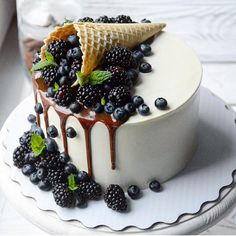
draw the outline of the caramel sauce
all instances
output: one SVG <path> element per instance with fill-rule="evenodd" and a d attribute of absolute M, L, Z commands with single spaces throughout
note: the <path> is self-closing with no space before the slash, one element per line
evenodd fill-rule
<path fill-rule="evenodd" d="M 60 126 L 62 134 L 64 150 L 68 155 L 68 147 L 66 131 L 66 122 L 69 116 L 75 117 L 81 125 L 84 131 L 85 137 L 86 151 L 87 159 L 88 175 L 92 176 L 92 162 L 91 139 L 91 132 L 92 128 L 96 122 L 100 122 L 104 123 L 108 130 L 109 134 L 110 152 L 111 168 L 112 170 L 116 169 L 116 129 L 123 123 L 119 122 L 113 121 L 110 115 L 103 113 L 97 114 L 89 109 L 84 108 L 79 114 L 74 114 L 68 108 L 61 107 L 55 104 L 52 99 L 46 97 L 47 87 L 42 79 L 40 79 L 40 75 L 37 71 L 33 75 L 33 87 L 35 99 L 36 104 L 38 101 L 38 93 L 41 99 L 44 112 L 44 120 L 46 128 L 47 129 L 49 125 L 48 112 L 49 108 L 53 107 L 58 116 L 60 120 Z M 40 115 L 37 114 L 37 122 L 40 127 Z"/>

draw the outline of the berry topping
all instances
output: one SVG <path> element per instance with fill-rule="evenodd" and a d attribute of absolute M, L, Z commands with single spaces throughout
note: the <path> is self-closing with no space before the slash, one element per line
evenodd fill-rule
<path fill-rule="evenodd" d="M 74 206 L 75 202 L 75 199 L 73 191 L 71 191 L 68 187 L 66 183 L 61 183 L 63 184 L 57 184 L 53 189 L 53 193 L 54 199 L 57 205 L 61 206 L 62 207 L 70 207 Z"/>
<path fill-rule="evenodd" d="M 107 114 L 112 114 L 114 112 L 115 108 L 115 106 L 111 103 L 107 103 L 106 105 L 105 103 L 104 110 Z"/>
<path fill-rule="evenodd" d="M 144 73 L 148 73 L 152 71 L 152 68 L 150 64 L 146 62 L 142 62 L 139 67 L 140 72 Z"/>
<path fill-rule="evenodd" d="M 155 105 L 158 109 L 163 110 L 165 110 L 166 109 L 168 104 L 166 99 L 161 97 L 159 99 L 158 97 L 155 101 Z"/>
<path fill-rule="evenodd" d="M 151 21 L 145 18 L 141 20 L 141 23 L 151 23 Z"/>
<path fill-rule="evenodd" d="M 149 56 L 151 53 L 151 46 L 148 44 L 142 43 L 144 44 L 140 44 L 139 49 L 140 47 L 140 51 L 143 53 L 144 56 Z"/>
<path fill-rule="evenodd" d="M 113 115 L 116 120 L 122 122 L 124 122 L 128 120 L 129 116 L 128 112 L 122 107 L 119 107 L 115 109 Z"/>
<path fill-rule="evenodd" d="M 104 110 L 104 106 L 99 103 L 98 103 L 93 107 L 93 111 L 95 111 L 97 113 L 102 113 Z"/>
<path fill-rule="evenodd" d="M 66 163 L 69 162 L 70 158 L 65 152 L 64 152 L 60 153 L 60 154 L 59 158 L 62 163 Z"/>
<path fill-rule="evenodd" d="M 29 114 L 27 118 L 28 121 L 32 124 L 36 123 L 36 116 L 32 114 Z"/>
<path fill-rule="evenodd" d="M 66 106 L 65 107 L 69 105 L 69 104 L 73 102 L 73 95 L 72 90 L 68 87 L 70 86 L 64 85 L 59 88 L 59 89 L 55 94 L 54 99 L 56 103 L 57 104 L 62 106 Z"/>
<path fill-rule="evenodd" d="M 47 172 L 46 168 L 39 168 L 37 171 L 37 176 L 39 180 L 44 180 L 47 176 L 48 173 Z"/>
<path fill-rule="evenodd" d="M 76 167 L 73 163 L 67 163 L 64 169 L 64 170 L 67 175 L 73 174 L 77 175 L 75 174 L 78 174 L 78 171 Z"/>
<path fill-rule="evenodd" d="M 91 200 L 96 200 L 100 198 L 102 194 L 102 190 L 100 184 L 99 184 L 94 181 L 90 180 L 91 181 L 79 182 L 79 184 L 78 193 L 84 196 L 86 199 Z"/>
<path fill-rule="evenodd" d="M 48 169 L 48 173 L 46 178 L 52 186 L 54 186 L 58 184 L 65 183 L 67 182 L 67 178 L 65 173 L 64 173 L 62 169 Z"/>
<path fill-rule="evenodd" d="M 124 192 L 120 186 L 118 185 L 111 184 L 106 190 L 105 194 L 104 195 L 104 201 L 106 202 L 107 206 L 113 210 L 118 211 L 126 211 L 127 207 L 127 201 Z"/>
<path fill-rule="evenodd" d="M 83 182 L 91 180 L 90 179 L 90 178 L 87 172 L 83 171 L 79 171 L 78 174 L 78 180 Z"/>
<path fill-rule="evenodd" d="M 45 153 L 47 154 L 41 157 L 41 161 L 38 166 L 40 167 L 38 168 L 43 168 L 41 167 L 48 169 L 46 168 L 55 169 L 63 169 L 65 165 L 65 164 L 61 162 L 59 156 L 60 158 L 60 156 L 59 152 L 55 152 L 57 153 Z"/>
<path fill-rule="evenodd" d="M 19 141 L 21 145 L 24 145 L 30 152 L 31 150 L 31 139 L 32 133 L 29 131 L 25 132 L 24 133 L 20 138 Z"/>
<path fill-rule="evenodd" d="M 131 98 L 129 90 L 126 87 L 122 86 L 118 86 L 120 87 L 115 87 L 110 91 L 108 96 L 108 100 L 112 103 L 117 107 L 120 107 L 124 105 L 129 102 L 130 102 Z"/>
<path fill-rule="evenodd" d="M 28 150 L 25 146 L 19 146 L 14 150 L 13 155 L 13 162 L 16 167 L 21 168 L 22 168 L 25 163 L 25 158 L 24 158 Z"/>
<path fill-rule="evenodd" d="M 125 111 L 129 113 L 127 114 L 133 115 L 136 111 L 136 109 L 133 103 L 127 103 L 124 107 Z"/>
<path fill-rule="evenodd" d="M 48 66 L 50 67 L 46 67 L 43 69 L 41 74 L 43 79 L 44 79 L 45 84 L 48 86 L 53 86 L 54 84 L 54 83 L 58 81 L 58 68 L 54 66 Z"/>
<path fill-rule="evenodd" d="M 84 207 L 86 203 L 86 199 L 85 198 L 82 194 L 78 193 L 76 195 L 75 193 L 76 202 L 76 206 L 80 208 L 80 207 Z"/>
<path fill-rule="evenodd" d="M 66 131 L 67 137 L 72 138 L 76 137 L 77 134 L 74 128 L 72 127 L 68 127 Z"/>
<path fill-rule="evenodd" d="M 58 147 L 56 141 L 54 139 L 50 138 L 46 138 L 45 140 L 46 146 L 46 150 L 51 153 L 56 153 L 58 151 Z"/>
<path fill-rule="evenodd" d="M 55 94 L 54 88 L 52 87 L 48 87 L 47 91 L 46 96 L 49 97 L 53 98 Z"/>
<path fill-rule="evenodd" d="M 80 112 L 82 109 L 82 105 L 80 103 L 76 102 L 75 102 L 71 104 L 70 104 L 69 108 L 71 111 L 72 112 L 76 114 Z"/>
<path fill-rule="evenodd" d="M 104 94 L 100 86 L 97 86 L 87 85 L 83 87 L 79 87 L 77 94 L 77 101 L 82 104 L 88 108 L 89 108 L 93 107 L 96 103 L 100 102 L 103 95 Z"/>
<path fill-rule="evenodd" d="M 138 108 L 138 110 L 139 114 L 144 115 L 148 115 L 150 113 L 150 109 L 149 106 L 148 106 L 145 104 L 141 104 Z"/>
<path fill-rule="evenodd" d="M 36 105 L 34 107 L 35 112 L 38 114 L 42 114 L 43 112 L 43 108 L 41 103 L 36 103 Z"/>
<path fill-rule="evenodd" d="M 132 82 L 134 86 L 137 82 L 138 78 L 138 71 L 134 69 L 131 69 L 127 71 L 128 80 L 129 78 Z"/>
<path fill-rule="evenodd" d="M 47 51 L 51 53 L 54 56 L 55 60 L 59 62 L 61 58 L 65 58 L 67 50 L 69 49 L 70 45 L 70 43 L 66 41 L 62 40 L 58 39 L 60 40 L 56 40 L 52 41 L 48 44 Z"/>
<path fill-rule="evenodd" d="M 157 192 L 159 192 L 161 189 L 161 184 L 156 180 L 154 180 L 149 183 L 149 187 L 152 191 Z"/>
<path fill-rule="evenodd" d="M 141 51 L 137 50 L 132 53 L 132 57 L 138 62 L 139 62 L 143 59 L 144 55 Z"/>
<path fill-rule="evenodd" d="M 47 134 L 50 136 L 48 137 L 54 138 L 58 136 L 58 132 L 57 128 L 53 125 L 49 126 L 47 129 Z"/>
<path fill-rule="evenodd" d="M 37 185 L 38 184 L 40 180 L 37 175 L 37 172 L 34 172 L 30 174 L 30 180 L 33 184 Z"/>
<path fill-rule="evenodd" d="M 142 97 L 140 96 L 133 96 L 132 98 L 132 102 L 136 108 L 140 106 L 140 105 L 144 103 L 144 101 Z"/>
<path fill-rule="evenodd" d="M 34 153 L 32 152 L 28 153 L 26 153 L 24 157 L 24 163 L 27 164 L 33 164 L 38 161 L 38 160 Z"/>
<path fill-rule="evenodd" d="M 82 52 L 80 48 L 81 47 L 74 47 L 76 48 L 69 49 L 67 52 L 66 56 L 69 61 L 77 60 L 81 60 L 82 56 Z"/>
<path fill-rule="evenodd" d="M 105 16 L 101 16 L 94 21 L 97 23 L 115 23 L 115 18 L 108 18 L 110 17 L 103 15 Z"/>
<path fill-rule="evenodd" d="M 130 16 L 124 15 L 118 15 L 116 18 L 116 22 L 119 23 L 133 23 L 133 22 Z"/>
<path fill-rule="evenodd" d="M 67 41 L 70 42 L 71 45 L 75 47 L 76 47 L 80 46 L 79 37 L 76 35 L 70 35 L 69 37 L 68 35 Z"/>
<path fill-rule="evenodd" d="M 29 164 L 25 164 L 22 168 L 22 172 L 23 174 L 28 176 L 34 172 L 35 172 L 35 167 L 33 165 Z"/>
<path fill-rule="evenodd" d="M 43 180 L 39 181 L 38 186 L 39 189 L 43 191 L 49 191 L 53 188 L 52 187 L 49 181 L 45 179 L 46 180 Z"/>
<path fill-rule="evenodd" d="M 107 66 L 119 66 L 124 68 L 128 68 L 132 67 L 131 64 L 133 62 L 132 53 L 130 49 L 121 47 L 115 47 L 106 53 L 106 54 L 104 58 L 104 65 Z"/>
<path fill-rule="evenodd" d="M 140 195 L 140 191 L 139 187 L 135 185 L 131 185 L 130 187 L 129 185 L 127 192 L 131 199 L 138 199 Z"/>
<path fill-rule="evenodd" d="M 79 18 L 78 22 L 92 22 L 93 23 L 94 22 L 93 18 L 89 17 L 84 17 L 80 19 Z"/>

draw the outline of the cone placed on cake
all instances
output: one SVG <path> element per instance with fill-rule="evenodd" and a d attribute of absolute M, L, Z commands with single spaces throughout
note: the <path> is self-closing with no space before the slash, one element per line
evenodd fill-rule
<path fill-rule="evenodd" d="M 55 29 L 48 37 L 44 42 L 46 44 L 42 47 L 41 54 L 41 58 L 44 59 L 44 51 L 46 50 L 47 46 L 52 40 L 61 39 L 65 40 L 68 36 L 68 35 L 77 33 L 80 39 L 81 48 L 83 55 L 83 61 L 81 71 L 84 75 L 88 75 L 99 65 L 103 58 L 106 52 L 113 47 L 118 46 L 132 48 L 143 42 L 152 36 L 158 33 L 165 27 L 165 23 L 147 23 L 115 24 L 101 24 L 91 23 L 78 22 L 74 23 L 66 24 L 61 27 L 56 27 Z"/>

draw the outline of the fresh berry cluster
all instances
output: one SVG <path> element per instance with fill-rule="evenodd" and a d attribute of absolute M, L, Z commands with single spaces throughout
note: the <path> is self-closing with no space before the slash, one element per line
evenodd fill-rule
<path fill-rule="evenodd" d="M 78 20 L 80 22 L 84 22 L 101 23 L 135 23 L 131 18 L 130 16 L 124 15 L 119 15 L 116 17 L 109 17 L 105 15 L 103 16 L 101 16 L 94 20 L 93 18 L 89 17 L 85 17 Z"/>

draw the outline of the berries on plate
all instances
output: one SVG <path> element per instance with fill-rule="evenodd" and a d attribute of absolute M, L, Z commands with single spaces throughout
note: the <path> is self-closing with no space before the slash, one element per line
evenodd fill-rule
<path fill-rule="evenodd" d="M 29 178 L 31 182 L 32 183 L 36 185 L 38 184 L 40 180 L 37 175 L 37 172 L 32 172 L 34 173 L 31 173 Z"/>
<path fill-rule="evenodd" d="M 43 179 L 45 180 L 40 180 L 38 184 L 38 188 L 43 191 L 49 191 L 53 188 L 52 187 L 50 183 L 47 179 Z"/>
<path fill-rule="evenodd" d="M 13 155 L 13 163 L 16 167 L 21 168 L 22 168 L 25 163 L 25 159 L 24 158 L 27 153 L 27 151 L 28 151 L 26 147 L 21 145 L 22 146 L 19 146 L 14 150 Z"/>
<path fill-rule="evenodd" d="M 110 102 L 106 103 L 104 107 L 104 111 L 108 114 L 112 114 L 114 112 L 115 108 L 116 107 L 112 104 L 114 103 L 108 103 Z"/>
<path fill-rule="evenodd" d="M 125 103 L 124 110 L 128 112 L 129 115 L 133 115 L 136 111 L 136 108 L 133 103 L 130 102 L 126 104 Z"/>
<path fill-rule="evenodd" d="M 24 132 L 22 136 L 20 137 L 19 142 L 20 144 L 25 146 L 30 152 L 31 150 L 31 138 L 32 134 L 31 131 L 26 131 L 28 132 Z"/>
<path fill-rule="evenodd" d="M 67 137 L 72 138 L 76 137 L 77 134 L 74 128 L 72 127 L 68 127 L 66 130 Z"/>
<path fill-rule="evenodd" d="M 131 199 L 138 199 L 140 196 L 140 188 L 139 187 L 135 185 L 131 185 L 130 187 L 129 185 L 127 192 Z"/>
<path fill-rule="evenodd" d="M 136 108 L 140 106 L 140 105 L 144 103 L 144 101 L 142 97 L 140 96 L 133 96 L 132 98 L 132 102 Z"/>
<path fill-rule="evenodd" d="M 39 180 L 42 180 L 46 178 L 48 173 L 47 174 L 47 169 L 45 168 L 39 168 L 36 173 L 37 173 L 37 176 Z"/>
<path fill-rule="evenodd" d="M 46 67 L 43 69 L 41 74 L 44 81 L 47 86 L 53 86 L 56 81 L 57 83 L 58 79 L 58 68 L 54 66 L 48 66 L 50 67 Z"/>
<path fill-rule="evenodd" d="M 78 171 L 76 167 L 73 163 L 67 163 L 64 168 L 64 171 L 67 175 L 74 174 L 74 175 L 78 174 Z"/>
<path fill-rule="evenodd" d="M 70 161 L 70 157 L 64 152 L 60 153 L 60 154 L 59 158 L 62 163 L 66 163 Z"/>
<path fill-rule="evenodd" d="M 124 122 L 128 120 L 129 116 L 128 112 L 122 107 L 119 107 L 115 109 L 113 115 L 116 120 L 122 122 Z"/>
<path fill-rule="evenodd" d="M 143 73 L 148 73 L 152 71 L 152 68 L 150 64 L 146 62 L 142 62 L 139 67 L 139 71 Z"/>
<path fill-rule="evenodd" d="M 141 51 L 137 50 L 133 52 L 132 55 L 132 56 L 138 63 L 143 59 L 144 55 Z"/>
<path fill-rule="evenodd" d="M 113 210 L 122 212 L 127 210 L 127 201 L 123 190 L 119 185 L 115 184 L 111 184 L 106 190 L 104 196 L 104 200 L 108 207 L 112 209 Z"/>
<path fill-rule="evenodd" d="M 80 19 L 79 18 L 78 22 L 92 22 L 93 23 L 94 22 L 93 18 L 89 17 L 84 17 Z"/>
<path fill-rule="evenodd" d="M 133 22 L 130 16 L 124 15 L 118 15 L 116 18 L 116 23 L 133 23 Z"/>
<path fill-rule="evenodd" d="M 87 199 L 90 200 L 96 200 L 100 198 L 102 194 L 102 192 L 101 185 L 92 180 L 88 180 L 90 181 L 83 181 L 79 182 L 79 187 L 77 191 Z"/>
<path fill-rule="evenodd" d="M 132 82 L 134 86 L 137 82 L 138 78 L 138 71 L 134 69 L 130 69 L 127 71 L 127 75 L 128 79 L 130 79 Z"/>
<path fill-rule="evenodd" d="M 158 98 L 155 100 L 155 104 L 156 108 L 160 109 L 161 110 L 165 110 L 166 109 L 168 104 L 166 99 L 161 97 L 159 98 Z"/>
<path fill-rule="evenodd" d="M 42 114 L 43 112 L 43 108 L 41 103 L 36 103 L 36 105 L 34 107 L 35 112 L 38 114 Z"/>
<path fill-rule="evenodd" d="M 161 189 L 161 184 L 156 180 L 154 180 L 149 183 L 149 187 L 152 191 L 157 192 L 159 192 Z"/>
<path fill-rule="evenodd" d="M 129 84 L 129 79 L 127 73 L 122 67 L 118 66 L 111 66 L 107 68 L 107 71 L 111 72 L 112 76 L 107 80 L 106 79 L 106 84 L 112 85 L 110 86 L 112 87 L 118 86 L 120 85 L 124 85 L 128 86 Z"/>
<path fill-rule="evenodd" d="M 64 169 L 54 169 L 50 168 L 46 170 L 48 171 L 47 176 L 46 178 L 52 186 L 54 186 L 58 184 L 65 183 L 67 183 L 67 177 L 63 170 Z"/>
<path fill-rule="evenodd" d="M 140 44 L 139 48 L 141 52 L 142 52 L 144 56 L 149 56 L 151 53 L 151 46 L 149 44 L 143 43 L 141 44 Z"/>
<path fill-rule="evenodd" d="M 72 103 L 71 103 L 69 107 L 69 108 L 71 111 L 72 112 L 76 114 L 79 113 L 82 109 L 82 105 L 80 103 L 76 102 Z"/>
<path fill-rule="evenodd" d="M 65 164 L 62 162 L 61 162 L 60 158 L 60 154 L 59 152 L 55 152 L 53 153 L 47 153 L 41 157 L 41 160 L 39 164 L 38 165 L 39 167 L 43 167 L 47 169 L 51 168 L 52 169 L 60 169 L 64 168 Z"/>
<path fill-rule="evenodd" d="M 78 180 L 83 182 L 91 180 L 90 179 L 90 178 L 87 172 L 83 171 L 79 171 L 78 174 Z"/>
<path fill-rule="evenodd" d="M 36 123 L 36 116 L 32 114 L 29 114 L 27 118 L 28 121 L 32 124 Z"/>
<path fill-rule="evenodd" d="M 76 206 L 80 208 L 85 206 L 87 201 L 86 200 L 86 199 L 83 195 L 79 193 L 75 193 L 76 202 Z"/>
<path fill-rule="evenodd" d="M 49 137 L 54 138 L 58 136 L 58 132 L 57 128 L 53 125 L 50 125 L 47 129 L 47 135 L 48 133 Z"/>
<path fill-rule="evenodd" d="M 114 87 L 109 93 L 108 98 L 109 102 L 113 103 L 116 107 L 120 107 L 124 105 L 129 102 L 130 102 L 131 98 L 131 96 L 129 90 L 124 86 L 117 86 L 119 87 Z"/>
<path fill-rule="evenodd" d="M 144 104 L 141 104 L 138 108 L 138 110 L 139 114 L 144 115 L 144 116 L 149 114 L 150 113 L 150 109 L 148 105 L 147 107 L 147 105 L 143 103 Z"/>
<path fill-rule="evenodd" d="M 22 168 L 22 172 L 23 174 L 28 176 L 34 172 L 35 172 L 35 167 L 33 165 L 29 164 L 25 164 Z"/>
<path fill-rule="evenodd" d="M 63 85 L 63 87 L 62 85 L 56 93 L 55 92 L 54 99 L 55 103 L 61 106 L 67 107 L 69 105 L 73 102 L 73 95 L 72 91 L 69 86 L 65 85 Z"/>
<path fill-rule="evenodd" d="M 55 140 L 51 138 L 46 138 L 45 141 L 46 146 L 46 150 L 50 153 L 56 153 L 58 150 L 58 146 Z"/>

